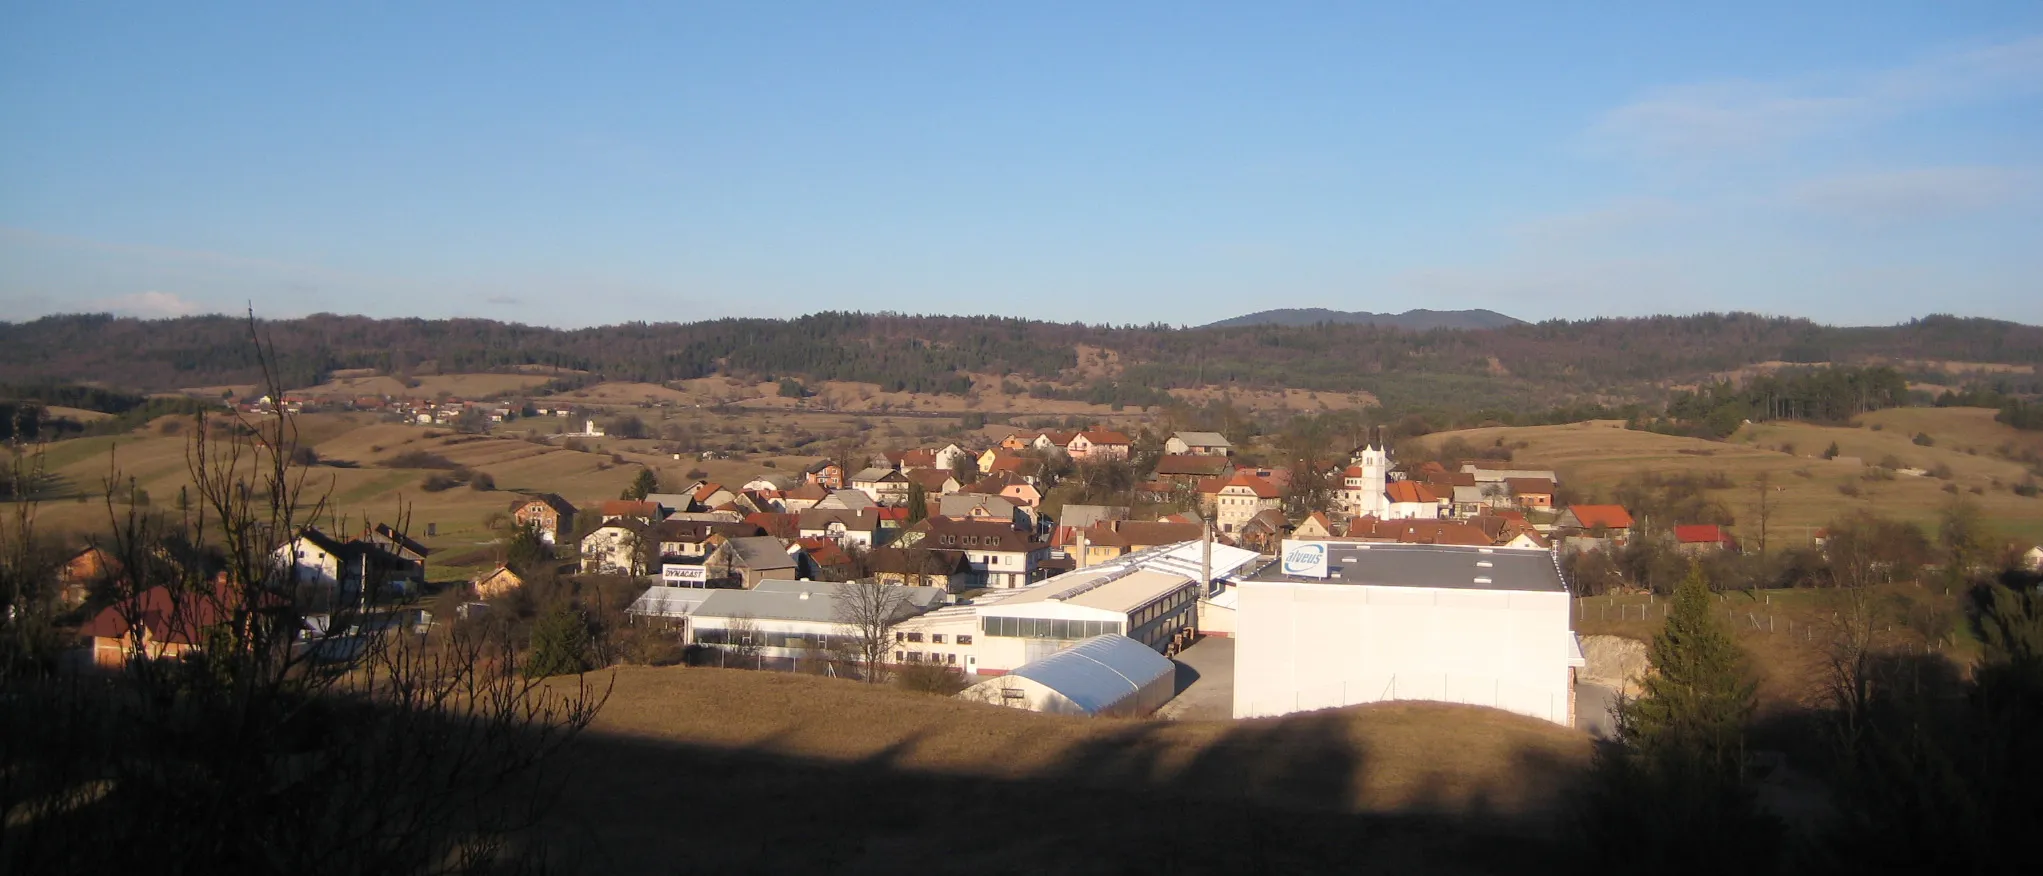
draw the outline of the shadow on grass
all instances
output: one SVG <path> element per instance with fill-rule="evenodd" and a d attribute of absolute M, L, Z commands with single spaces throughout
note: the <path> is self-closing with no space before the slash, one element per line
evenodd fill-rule
<path fill-rule="evenodd" d="M 1025 780 L 943 774 L 902 766 L 920 739 L 914 735 L 857 761 L 822 760 L 772 753 L 770 740 L 749 748 L 725 749 L 598 734 L 583 736 L 569 756 L 567 790 L 549 828 L 558 847 L 573 849 L 584 869 L 609 873 L 1302 873 L 1341 872 L 1519 873 L 1556 871 L 1567 862 L 1553 813 L 1507 813 L 1492 803 L 1492 789 L 1455 787 L 1448 771 L 1424 772 L 1416 793 L 1390 814 L 1347 813 L 1359 776 L 1372 767 L 1369 753 L 1354 746 L 1342 716 L 1327 713 L 1245 723 L 1191 755 L 1165 722 L 1132 723 L 1073 749 L 1052 768 Z M 1525 751 L 1512 773 L 1549 778 L 1567 768 Z"/>

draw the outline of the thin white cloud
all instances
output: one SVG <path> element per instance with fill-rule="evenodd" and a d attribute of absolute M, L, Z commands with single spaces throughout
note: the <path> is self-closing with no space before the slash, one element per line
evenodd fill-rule
<path fill-rule="evenodd" d="M 168 318 L 191 315 L 201 312 L 202 306 L 172 293 L 151 290 L 128 295 L 94 300 L 88 303 L 88 309 L 111 312 L 119 315 L 146 318 Z"/>
<path fill-rule="evenodd" d="M 1990 46 L 1939 54 L 1897 68 L 1868 72 L 1848 73 L 1781 82 L 1734 80 L 1657 88 L 1637 100 L 1609 111 L 1591 127 L 1588 140 L 1598 150 L 1652 158 L 1720 157 L 1768 150 L 1804 139 L 1935 106 L 2043 91 L 2043 35 Z"/>
<path fill-rule="evenodd" d="M 1858 219 L 1883 222 L 1940 218 L 1988 210 L 2024 200 L 2036 192 L 2038 176 L 2027 168 L 1980 166 L 1976 167 L 1939 167 L 1845 175 L 1810 181 L 1789 190 L 1788 202 L 1804 209 Z"/>

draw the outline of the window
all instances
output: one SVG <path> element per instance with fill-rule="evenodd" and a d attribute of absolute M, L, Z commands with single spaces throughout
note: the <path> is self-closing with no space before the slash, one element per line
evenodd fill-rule
<path fill-rule="evenodd" d="M 905 652 L 897 650 L 894 654 L 896 662 L 903 662 L 905 658 Z"/>
<path fill-rule="evenodd" d="M 898 644 L 906 641 L 906 634 L 902 632 L 895 632 L 895 639 Z"/>
<path fill-rule="evenodd" d="M 945 634 L 937 633 L 932 633 L 930 636 L 930 640 L 932 644 L 945 644 Z"/>
<path fill-rule="evenodd" d="M 963 646 L 968 646 L 972 644 L 973 636 L 969 634 L 959 634 L 956 638 L 956 644 Z"/>
<path fill-rule="evenodd" d="M 912 643 L 921 643 L 924 639 L 922 632 L 908 632 L 906 635 L 906 641 Z"/>
<path fill-rule="evenodd" d="M 922 663 L 923 653 L 918 651 L 909 651 L 906 655 L 907 662 L 912 663 Z"/>
<path fill-rule="evenodd" d="M 955 653 L 946 653 L 944 656 L 946 665 L 955 665 L 957 661 Z"/>

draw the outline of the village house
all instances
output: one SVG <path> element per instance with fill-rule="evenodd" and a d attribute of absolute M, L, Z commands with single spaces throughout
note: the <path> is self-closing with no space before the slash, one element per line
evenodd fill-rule
<path fill-rule="evenodd" d="M 806 467 L 803 473 L 803 479 L 805 483 L 819 486 L 829 490 L 845 489 L 846 470 L 843 465 L 827 460 L 821 460 Z"/>
<path fill-rule="evenodd" d="M 1159 457 L 1154 469 L 1154 476 L 1159 480 L 1168 481 L 1179 486 L 1192 486 L 1202 479 L 1225 476 L 1234 470 L 1233 463 L 1224 455 L 1168 454 Z"/>
<path fill-rule="evenodd" d="M 70 556 L 59 569 L 58 576 L 60 602 L 67 608 L 74 608 L 85 603 L 92 589 L 120 574 L 122 566 L 118 560 L 101 548 L 90 546 L 82 549 Z"/>
<path fill-rule="evenodd" d="M 1214 432 L 1181 432 L 1175 432 L 1165 441 L 1163 453 L 1173 455 L 1230 456 L 1234 448 L 1224 435 Z"/>
<path fill-rule="evenodd" d="M 1102 520 L 1078 532 L 1078 542 L 1083 548 L 1073 545 L 1072 552 L 1079 569 L 1111 561 L 1130 553 L 1164 545 L 1197 540 L 1203 537 L 1203 526 L 1195 523 L 1155 521 Z"/>
<path fill-rule="evenodd" d="M 1433 520 L 1439 518 L 1441 503 L 1436 493 L 1426 484 L 1408 480 L 1390 482 L 1383 489 L 1388 502 L 1386 518 L 1394 520 L 1411 519 Z"/>
<path fill-rule="evenodd" d="M 626 500 L 605 500 L 599 507 L 600 518 L 603 523 L 609 523 L 621 520 L 632 520 L 648 524 L 664 519 L 666 513 L 657 502 Z"/>
<path fill-rule="evenodd" d="M 1694 556 L 1723 551 L 1733 551 L 1737 549 L 1735 541 L 1721 526 L 1714 524 L 1683 524 L 1672 527 L 1677 549 L 1682 553 Z"/>
<path fill-rule="evenodd" d="M 1049 557 L 1049 546 L 1005 523 L 989 521 L 970 521 L 931 517 L 908 528 L 900 537 L 903 547 L 960 554 L 985 586 L 993 588 L 1022 587 L 1042 579 L 1042 565 Z"/>
<path fill-rule="evenodd" d="M 798 513 L 810 509 L 830 495 L 831 490 L 816 483 L 808 483 L 784 492 L 780 498 L 782 509 L 787 513 Z"/>
<path fill-rule="evenodd" d="M 651 557 L 639 548 L 651 524 L 629 517 L 619 517 L 603 524 L 584 536 L 580 544 L 580 571 L 586 574 L 622 574 L 636 577 L 646 574 Z"/>
<path fill-rule="evenodd" d="M 576 508 L 560 496 L 549 492 L 515 499 L 511 505 L 511 514 L 517 526 L 534 528 L 541 542 L 548 545 L 555 545 L 561 537 L 573 531 Z"/>
<path fill-rule="evenodd" d="M 856 511 L 845 510 L 813 509 L 803 512 L 799 518 L 799 536 L 804 539 L 816 539 L 863 551 L 873 548 L 877 544 L 880 525 L 880 515 L 877 506 Z"/>
<path fill-rule="evenodd" d="M 938 587 L 951 592 L 962 591 L 976 585 L 978 578 L 962 553 L 955 551 L 940 551 L 916 548 L 882 547 L 869 552 L 867 562 L 871 576 L 882 583 L 893 585 Z"/>
<path fill-rule="evenodd" d="M 1261 511 L 1281 509 L 1281 493 L 1277 486 L 1247 470 L 1238 470 L 1231 477 L 1208 479 L 1199 486 L 1202 511 L 1218 525 L 1220 532 L 1232 534 L 1237 532 Z"/>
<path fill-rule="evenodd" d="M 1275 553 L 1289 529 L 1288 521 L 1282 511 L 1276 508 L 1269 508 L 1256 513 L 1233 534 L 1234 541 L 1241 547 L 1264 553 Z"/>
<path fill-rule="evenodd" d="M 770 536 L 728 539 L 715 549 L 703 563 L 710 582 L 727 582 L 747 589 L 757 587 L 760 581 L 768 579 L 795 579 L 808 576 L 813 570 L 799 546 L 791 547 Z"/>
<path fill-rule="evenodd" d="M 1340 535 L 1335 526 L 1326 513 L 1315 511 L 1305 517 L 1293 530 L 1293 536 L 1298 539 L 1323 539 Z"/>
<path fill-rule="evenodd" d="M 931 499 L 957 492 L 962 486 L 949 469 L 915 469 L 902 472 L 902 476 L 911 483 L 919 485 Z"/>
<path fill-rule="evenodd" d="M 909 491 L 909 482 L 902 472 L 888 468 L 872 467 L 860 471 L 853 476 L 851 485 L 853 489 L 866 493 L 875 502 L 882 505 L 900 505 L 906 502 Z"/>
<path fill-rule="evenodd" d="M 862 491 L 854 489 L 834 491 L 815 506 L 815 510 L 840 510 L 857 511 L 869 508 L 883 507 L 870 496 Z"/>
<path fill-rule="evenodd" d="M 105 608 L 80 628 L 79 634 L 90 639 L 93 663 L 102 668 L 119 669 L 133 660 L 173 659 L 201 648 L 213 632 L 234 622 L 235 615 L 244 607 L 241 592 L 234 589 L 221 577 L 214 580 L 210 593 L 188 592 L 175 593 L 165 586 L 155 586 Z M 253 604 L 260 618 L 249 618 L 248 623 L 274 623 L 270 610 L 282 607 L 284 600 L 272 594 L 259 593 Z"/>
<path fill-rule="evenodd" d="M 382 575 L 388 581 L 396 585 L 400 591 L 409 592 L 414 585 L 423 585 L 426 580 L 426 562 L 432 551 L 420 543 L 384 524 L 379 523 L 367 528 L 357 542 L 371 546 L 387 556 L 382 558 Z"/>
<path fill-rule="evenodd" d="M 1066 453 L 1075 461 L 1106 459 L 1127 460 L 1131 454 L 1132 442 L 1128 436 L 1120 432 L 1104 430 L 1091 430 L 1081 432 L 1072 437 L 1065 447 Z"/>
<path fill-rule="evenodd" d="M 1554 530 L 1570 537 L 1583 536 L 1594 538 L 1607 538 L 1619 546 L 1628 542 L 1634 522 L 1628 511 L 1621 506 L 1610 504 L 1578 504 L 1566 507 L 1554 522 Z"/>
<path fill-rule="evenodd" d="M 1517 507 L 1530 510 L 1538 510 L 1552 508 L 1555 483 L 1547 478 L 1523 477 L 1505 478 L 1504 483 Z"/>
<path fill-rule="evenodd" d="M 973 493 L 958 493 L 941 497 L 936 510 L 939 516 L 963 520 L 988 520 L 1006 523 L 1021 531 L 1034 531 L 1036 524 L 1036 515 L 1029 509 L 999 496 Z"/>
<path fill-rule="evenodd" d="M 478 599 L 490 600 L 507 595 L 523 586 L 523 579 L 507 566 L 499 565 L 495 569 L 476 578 L 471 583 L 471 588 Z"/>
<path fill-rule="evenodd" d="M 960 492 L 999 496 L 1021 507 L 1032 508 L 1039 506 L 1042 500 L 1041 488 L 1027 479 L 1013 474 L 997 473 L 960 488 Z"/>
<path fill-rule="evenodd" d="M 1485 547 L 1495 546 L 1495 540 L 1481 528 L 1465 522 L 1453 521 L 1407 519 L 1399 520 L 1381 520 L 1374 518 L 1357 518 L 1349 522 L 1346 538 L 1353 541 L 1393 542 L 1413 544 L 1459 545 Z"/>

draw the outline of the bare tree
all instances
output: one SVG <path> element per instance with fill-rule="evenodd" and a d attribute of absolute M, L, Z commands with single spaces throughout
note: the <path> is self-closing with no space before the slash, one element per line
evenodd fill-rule
<path fill-rule="evenodd" d="M 759 668 L 764 646 L 761 632 L 755 620 L 749 615 L 740 615 L 732 618 L 725 630 L 729 649 L 740 665 L 749 668 Z"/>
<path fill-rule="evenodd" d="M 834 590 L 836 620 L 853 649 L 864 678 L 869 684 L 885 681 L 889 654 L 894 649 L 896 629 L 909 613 L 905 589 L 872 579 L 840 583 Z"/>
<path fill-rule="evenodd" d="M 1757 541 L 1756 545 L 1758 553 L 1763 554 L 1767 553 L 1769 526 L 1773 511 L 1775 489 L 1771 483 L 1770 473 L 1762 470 L 1756 477 L 1754 483 L 1756 494 Z"/>
<path fill-rule="evenodd" d="M 530 831 L 551 800 L 552 782 L 541 764 L 589 723 L 607 695 L 578 680 L 550 684 L 520 676 L 515 641 L 501 623 L 423 625 L 416 609 L 386 588 L 391 570 L 365 548 L 336 581 L 301 589 L 295 551 L 306 525 L 336 518 L 300 463 L 295 418 L 276 411 L 252 418 L 199 416 L 186 449 L 193 500 L 176 514 L 155 513 L 131 501 L 137 486 L 111 462 L 104 492 L 111 536 L 99 546 L 113 558 L 113 606 L 91 625 L 95 636 L 121 636 L 127 666 L 92 685 L 61 678 L 9 677 L 0 704 L 0 810 L 10 827 L 0 846 L 0 871 L 59 872 L 147 869 L 180 872 L 428 873 L 544 867 L 546 858 Z M 273 399 L 284 390 L 251 314 L 253 356 Z M 400 507 L 391 518 L 401 536 L 406 515 Z"/>

